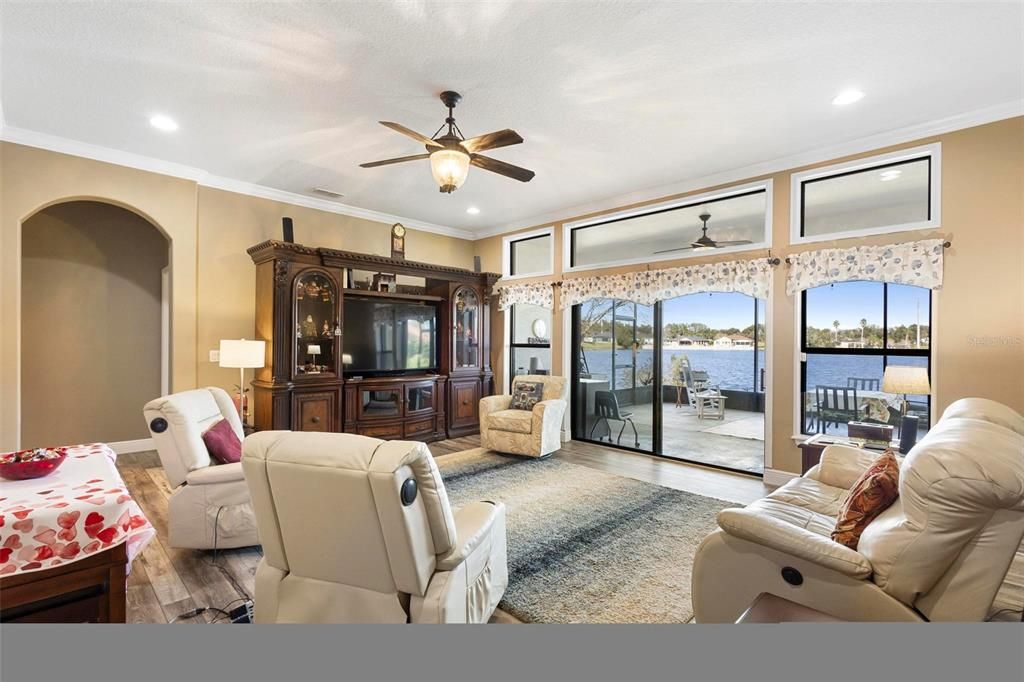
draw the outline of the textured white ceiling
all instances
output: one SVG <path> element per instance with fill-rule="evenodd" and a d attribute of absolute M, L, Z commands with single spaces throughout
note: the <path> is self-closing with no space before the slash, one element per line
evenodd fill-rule
<path fill-rule="evenodd" d="M 468 230 L 529 223 L 531 218 L 647 188 L 711 174 L 1022 99 L 1022 7 L 1020 3 L 714 4 L 615 2 L 391 2 L 353 3 L 5 3 L 2 7 L 2 106 L 7 125 L 193 166 L 214 174 L 302 194 L 319 186 L 343 192 L 346 204 Z M 465 96 L 455 115 L 467 137 L 510 126 L 524 136 L 526 144 L 490 152 L 496 158 L 536 170 L 534 181 L 523 184 L 473 168 L 465 186 L 450 196 L 438 193 L 426 161 L 373 169 L 358 169 L 360 162 L 423 152 L 421 146 L 375 123 L 391 119 L 430 136 L 444 120 L 437 92 L 454 88 Z M 861 102 L 842 109 L 829 102 L 839 90 L 852 85 L 868 93 Z M 165 135 L 147 125 L 153 112 L 167 113 L 180 123 L 180 131 Z M 482 209 L 476 217 L 464 212 L 472 204 Z"/>

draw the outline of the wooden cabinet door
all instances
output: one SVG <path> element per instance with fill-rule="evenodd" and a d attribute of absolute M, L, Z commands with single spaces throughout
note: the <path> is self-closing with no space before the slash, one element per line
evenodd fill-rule
<path fill-rule="evenodd" d="M 481 395 L 479 379 L 460 381 L 456 380 L 451 382 L 451 399 L 450 404 L 451 426 L 455 428 L 461 428 L 477 426 L 479 421 L 479 402 Z"/>
<path fill-rule="evenodd" d="M 308 393 L 294 393 L 293 398 L 293 429 L 300 431 L 329 432 L 335 431 L 336 396 L 335 392 L 310 392 Z"/>

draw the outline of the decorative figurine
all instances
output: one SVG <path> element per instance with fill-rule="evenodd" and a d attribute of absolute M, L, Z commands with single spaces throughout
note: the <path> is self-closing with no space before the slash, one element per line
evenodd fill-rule
<path fill-rule="evenodd" d="M 317 336 L 316 326 L 311 314 L 308 314 L 302 324 L 302 336 L 311 338 Z"/>

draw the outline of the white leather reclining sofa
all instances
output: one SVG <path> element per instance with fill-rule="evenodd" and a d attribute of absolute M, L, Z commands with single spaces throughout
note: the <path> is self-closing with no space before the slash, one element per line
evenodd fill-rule
<path fill-rule="evenodd" d="M 818 465 L 748 507 L 723 510 L 718 516 L 719 528 L 704 540 L 695 557 L 692 578 L 693 605 L 697 622 L 734 622 L 760 593 L 770 593 L 849 621 L 984 621 L 1024 535 L 1024 417 L 1007 406 L 987 399 L 966 398 L 949 405 L 940 420 L 907 455 L 901 465 L 898 500 L 865 528 L 856 551 L 829 539 L 838 513 L 852 485 L 878 454 L 842 446 L 827 446 Z"/>

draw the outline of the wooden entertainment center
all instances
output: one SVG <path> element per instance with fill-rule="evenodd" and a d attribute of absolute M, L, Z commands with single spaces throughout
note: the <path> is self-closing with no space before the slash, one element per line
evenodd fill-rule
<path fill-rule="evenodd" d="M 265 367 L 257 369 L 253 387 L 254 424 L 258 430 L 290 430 L 357 433 L 384 439 L 436 440 L 479 432 L 479 399 L 493 393 L 493 372 L 490 365 L 490 292 L 499 275 L 273 240 L 268 240 L 246 250 L 256 265 L 256 336 L 267 344 Z M 408 322 L 403 348 L 392 348 L 377 319 L 344 320 L 345 300 L 394 305 L 431 306 L 437 310 L 432 319 Z M 415 364 L 432 369 L 391 369 L 381 372 L 346 369 L 353 361 L 354 344 L 345 340 L 357 330 L 363 340 L 373 338 L 381 363 L 412 355 Z"/>

